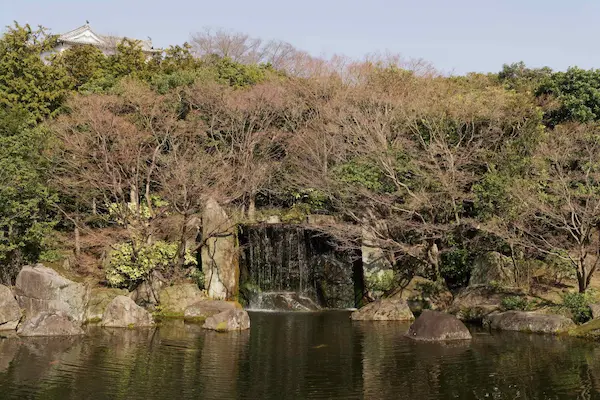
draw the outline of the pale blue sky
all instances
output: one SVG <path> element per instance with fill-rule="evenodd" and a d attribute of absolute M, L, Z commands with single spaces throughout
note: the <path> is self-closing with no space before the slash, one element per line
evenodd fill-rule
<path fill-rule="evenodd" d="M 155 46 L 165 47 L 171 44 L 180 44 L 189 39 L 190 35 L 207 26 L 239 31 L 265 39 L 281 39 L 315 55 L 339 53 L 354 57 L 377 51 L 399 53 L 406 57 L 426 59 L 445 72 L 464 73 L 470 71 L 498 71 L 503 64 L 522 60 L 532 66 L 549 66 L 554 69 L 564 69 L 572 65 L 588 68 L 600 67 L 600 0 L 315 0 L 290 1 L 278 0 L 170 0 L 0 0 L 0 25 L 5 26 L 16 20 L 21 23 L 42 24 L 58 34 L 75 28 L 89 20 L 93 29 L 100 33 L 115 34 L 142 39 L 151 36 Z"/>

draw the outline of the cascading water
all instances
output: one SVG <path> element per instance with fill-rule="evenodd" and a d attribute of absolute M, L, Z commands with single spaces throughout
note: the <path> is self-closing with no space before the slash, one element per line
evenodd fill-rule
<path fill-rule="evenodd" d="M 311 310 L 321 308 L 354 308 L 362 296 L 362 267 L 360 254 L 353 252 L 336 250 L 331 238 L 321 233 L 299 225 L 273 224 L 242 226 L 238 236 L 243 250 L 240 262 L 240 285 L 242 294 L 248 303 L 250 308 L 261 309 Z"/>

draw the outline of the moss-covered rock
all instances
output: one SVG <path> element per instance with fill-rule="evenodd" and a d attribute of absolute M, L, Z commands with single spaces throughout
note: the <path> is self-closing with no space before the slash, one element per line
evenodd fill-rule
<path fill-rule="evenodd" d="M 573 328 L 569 331 L 569 335 L 577 337 L 586 338 L 597 340 L 600 340 L 600 319 L 594 319 L 582 325 Z"/>
<path fill-rule="evenodd" d="M 500 313 L 493 313 L 485 317 L 483 321 L 485 326 L 487 326 L 491 329 L 517 331 L 539 333 L 548 333 L 555 334 L 565 332 L 574 327 L 574 322 L 570 319 L 561 315 L 543 314 L 535 312 L 515 311 L 508 311 Z"/>
<path fill-rule="evenodd" d="M 233 310 L 228 310 L 214 315 L 206 319 L 203 328 L 213 330 L 220 332 L 225 332 L 239 330 L 246 330 L 250 328 L 250 319 L 248 313 L 242 309 L 237 309 Z"/>
<path fill-rule="evenodd" d="M 355 320 L 382 321 L 409 321 L 414 320 L 414 316 L 405 300 L 399 299 L 383 299 L 370 303 L 356 311 L 352 313 L 351 318 Z"/>
<path fill-rule="evenodd" d="M 191 305 L 201 300 L 206 299 L 206 295 L 200 290 L 196 284 L 190 283 L 186 283 L 184 284 L 179 284 L 167 287 L 160 291 L 160 315 L 166 317 L 183 317 L 186 309 Z"/>
<path fill-rule="evenodd" d="M 124 289 L 99 287 L 91 289 L 90 296 L 86 309 L 85 320 L 88 323 L 96 323 L 101 321 L 106 308 L 111 301 L 118 296 L 126 296 L 128 292 Z"/>

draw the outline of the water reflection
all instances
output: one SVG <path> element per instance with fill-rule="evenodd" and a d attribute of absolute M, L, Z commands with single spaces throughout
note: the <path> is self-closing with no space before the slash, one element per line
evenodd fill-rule
<path fill-rule="evenodd" d="M 445 344 L 416 342 L 404 337 L 408 324 L 351 322 L 346 312 L 323 313 L 251 313 L 252 329 L 248 332 L 221 334 L 179 321 L 168 321 L 157 329 L 135 330 L 90 328 L 87 336 L 74 338 L 22 338 L 0 335 L 0 399 L 343 399 L 556 399 L 569 398 L 592 399 L 600 398 L 600 346 L 596 343 L 549 336 L 512 333 L 491 333 L 474 329 L 472 340 Z"/>

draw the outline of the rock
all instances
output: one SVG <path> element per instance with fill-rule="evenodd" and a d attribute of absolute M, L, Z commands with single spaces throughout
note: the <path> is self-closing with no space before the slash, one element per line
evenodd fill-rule
<path fill-rule="evenodd" d="M 492 329 L 503 330 L 527 332 L 546 333 L 551 333 L 556 334 L 567 330 L 575 326 L 574 322 L 570 319 L 561 315 L 541 314 L 536 312 L 514 311 L 507 311 L 499 313 L 493 313 L 485 317 L 483 321 L 484 325 Z"/>
<path fill-rule="evenodd" d="M 238 308 L 235 303 L 222 300 L 201 300 L 191 305 L 185 309 L 184 315 L 186 319 L 194 319 L 201 320 L 228 310 L 234 310 Z"/>
<path fill-rule="evenodd" d="M 238 295 L 239 277 L 239 263 L 236 242 L 236 225 L 227 215 L 221 206 L 213 199 L 208 199 L 203 215 L 203 233 L 206 243 L 202 248 L 202 268 L 205 278 L 205 284 L 209 298 L 224 300 L 234 299 Z"/>
<path fill-rule="evenodd" d="M 570 330 L 569 333 L 572 336 L 580 337 L 585 338 L 597 340 L 600 339 L 600 319 L 594 319 L 590 321 L 575 328 Z"/>
<path fill-rule="evenodd" d="M 483 285 L 477 285 L 465 288 L 457 294 L 449 308 L 448 311 L 456 316 L 463 321 L 476 322 L 481 322 L 485 316 L 493 312 L 502 310 L 502 302 L 505 297 L 526 296 L 523 291 L 516 289 L 500 289 Z"/>
<path fill-rule="evenodd" d="M 592 317 L 592 319 L 599 319 L 600 317 L 600 303 L 595 303 L 597 304 L 590 304 L 589 307 L 591 311 Z"/>
<path fill-rule="evenodd" d="M 413 313 L 421 313 L 424 309 L 441 311 L 447 309 L 453 300 L 453 295 L 445 286 L 437 284 L 433 281 L 419 276 L 414 276 L 407 286 L 399 292 L 393 295 L 392 298 L 400 298 L 406 300 L 410 308 Z"/>
<path fill-rule="evenodd" d="M 406 336 L 416 340 L 431 341 L 462 340 L 471 339 L 472 337 L 468 329 L 462 322 L 452 315 L 436 311 L 424 310 L 423 312 L 411 326 Z"/>
<path fill-rule="evenodd" d="M 127 295 L 128 291 L 124 289 L 104 288 L 93 288 L 90 293 L 90 297 L 86 309 L 86 322 L 99 322 L 102 318 L 106 308 L 111 301 L 116 297 L 122 295 Z"/>
<path fill-rule="evenodd" d="M 66 315 L 74 321 L 83 322 L 85 318 L 86 306 L 89 296 L 89 290 L 83 284 L 77 283 L 65 278 L 52 269 L 46 267 L 41 264 L 33 266 L 25 266 L 18 275 L 16 281 L 15 292 L 17 300 L 20 306 L 24 310 L 26 318 L 31 318 L 43 312 L 54 313 L 62 313 Z"/>
<path fill-rule="evenodd" d="M 102 326 L 107 327 L 142 327 L 153 326 L 154 322 L 151 314 L 143 308 L 137 305 L 133 300 L 126 296 L 117 296 L 107 306 L 102 319 Z"/>
<path fill-rule="evenodd" d="M 264 221 L 268 224 L 279 224 L 282 222 L 280 216 L 278 215 L 271 215 Z"/>
<path fill-rule="evenodd" d="M 162 313 L 167 316 L 184 316 L 185 311 L 189 306 L 198 302 L 206 298 L 205 294 L 199 289 L 197 284 L 188 283 L 186 284 L 178 284 L 164 288 L 160 293 L 160 304 Z"/>
<path fill-rule="evenodd" d="M 136 304 L 149 309 L 154 309 L 154 307 L 160 303 L 160 291 L 165 285 L 165 280 L 158 271 L 152 271 L 148 279 L 140 284 L 133 290 L 129 296 Z"/>
<path fill-rule="evenodd" d="M 503 255 L 497 252 L 488 252 L 477 257 L 474 261 L 471 272 L 471 276 L 469 281 L 469 285 L 490 285 L 493 281 L 496 285 L 507 286 L 514 286 L 515 282 L 514 267 L 511 258 Z"/>
<path fill-rule="evenodd" d="M 363 269 L 364 283 L 365 288 L 370 298 L 377 299 L 381 298 L 385 293 L 393 289 L 395 284 L 393 268 L 381 248 L 377 246 L 377 242 L 376 235 L 368 227 L 363 227 L 362 232 L 362 244 L 361 248 Z"/>
<path fill-rule="evenodd" d="M 0 285 L 0 331 L 5 330 L 15 330 L 21 318 L 21 311 L 19 305 L 10 289 L 6 286 Z"/>
<path fill-rule="evenodd" d="M 28 319 L 19 326 L 17 333 L 21 336 L 64 336 L 81 335 L 85 333 L 81 328 L 81 322 L 73 319 L 71 316 L 61 312 L 41 312 Z"/>
<path fill-rule="evenodd" d="M 256 309 L 267 310 L 292 311 L 315 311 L 321 308 L 310 298 L 302 295 L 296 292 L 259 292 L 250 300 L 250 308 Z"/>
<path fill-rule="evenodd" d="M 214 315 L 207 318 L 202 328 L 223 332 L 241 330 L 245 330 L 250 328 L 250 319 L 248 313 L 242 309 L 237 309 L 233 310 L 228 310 Z"/>
<path fill-rule="evenodd" d="M 382 299 L 368 304 L 356 311 L 352 313 L 351 318 L 354 320 L 389 321 L 407 321 L 414 320 L 414 316 L 405 300 L 399 299 Z"/>

